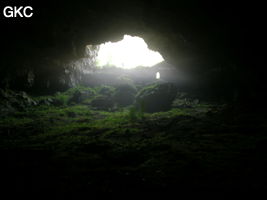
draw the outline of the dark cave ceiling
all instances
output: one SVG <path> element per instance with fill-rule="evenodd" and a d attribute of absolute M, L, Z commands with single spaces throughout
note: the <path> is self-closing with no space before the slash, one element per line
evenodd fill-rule
<path fill-rule="evenodd" d="M 140 1 L 136 0 L 124 1 L 56 1 L 50 2 L 24 1 L 22 5 L 31 5 L 34 9 L 34 16 L 30 18 L 4 19 L 1 15 L 1 70 L 2 75 L 11 69 L 19 69 L 30 66 L 38 67 L 52 61 L 66 62 L 83 56 L 85 45 L 90 44 L 98 44 L 107 41 L 119 41 L 124 34 L 137 35 L 145 39 L 151 49 L 159 51 L 168 62 L 182 67 L 191 72 L 197 72 L 220 65 L 225 66 L 231 65 L 242 66 L 243 58 L 248 51 L 245 47 L 247 36 L 251 34 L 250 26 L 253 22 L 253 18 L 247 16 L 247 10 L 251 6 L 232 1 L 219 3 L 211 1 L 199 1 L 195 0 L 179 1 L 158 0 L 152 1 Z M 3 2 L 1 7 L 11 4 L 9 2 Z"/>
<path fill-rule="evenodd" d="M 14 57 L 15 50 L 21 54 L 37 54 L 70 59 L 74 56 L 82 56 L 85 44 L 97 44 L 107 40 L 115 41 L 121 39 L 124 34 L 138 35 L 144 38 L 152 49 L 156 49 L 162 53 L 165 58 L 175 62 L 179 62 L 188 64 L 195 59 L 206 58 L 223 59 L 226 57 L 230 59 L 235 59 L 240 53 L 240 48 L 242 41 L 242 30 L 240 26 L 240 17 L 237 8 L 233 5 L 217 5 L 200 3 L 200 1 L 159 1 L 148 2 L 134 0 L 136 1 L 110 1 L 106 2 L 100 1 L 66 2 L 55 1 L 51 3 L 44 2 L 43 4 L 30 3 L 34 8 L 34 17 L 30 19 L 2 19 L 5 28 L 2 38 L 4 38 L 5 48 L 14 53 L 6 52 Z M 73 55 L 75 47 L 77 55 Z"/>

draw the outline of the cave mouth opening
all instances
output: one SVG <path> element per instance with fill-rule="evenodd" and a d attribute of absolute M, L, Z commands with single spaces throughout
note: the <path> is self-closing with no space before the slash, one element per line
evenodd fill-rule
<path fill-rule="evenodd" d="M 152 67 L 155 65 L 164 61 L 163 57 L 160 53 L 149 49 L 147 43 L 141 37 L 126 35 L 124 35 L 123 39 L 117 42 L 108 42 L 98 45 L 98 51 L 96 59 L 96 67 L 101 68 L 107 66 L 111 66 L 124 69 L 133 69 L 140 66 L 143 67 Z"/>

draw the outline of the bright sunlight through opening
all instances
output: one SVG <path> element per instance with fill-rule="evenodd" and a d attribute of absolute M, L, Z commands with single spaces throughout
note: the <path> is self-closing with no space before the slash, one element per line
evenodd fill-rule
<path fill-rule="evenodd" d="M 156 79 L 160 79 L 160 72 L 157 72 L 156 75 Z"/>
<path fill-rule="evenodd" d="M 123 40 L 115 43 L 108 42 L 100 45 L 100 47 L 96 61 L 96 65 L 100 67 L 107 66 L 105 65 L 120 67 L 118 68 L 131 69 L 140 66 L 147 67 L 151 67 L 165 60 L 163 58 L 159 52 L 151 51 L 153 50 L 148 49 L 148 46 L 142 38 L 138 37 L 133 37 L 125 34 Z"/>

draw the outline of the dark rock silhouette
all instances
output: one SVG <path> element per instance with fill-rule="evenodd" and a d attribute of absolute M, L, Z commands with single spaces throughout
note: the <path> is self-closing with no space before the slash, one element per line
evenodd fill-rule
<path fill-rule="evenodd" d="M 157 84 L 158 83 L 151 85 L 144 88 L 137 94 L 136 99 L 136 106 L 141 110 L 145 112 L 154 112 L 165 111 L 169 109 L 170 109 L 172 103 L 176 96 L 177 91 L 176 87 L 172 84 L 168 83 L 163 83 Z"/>

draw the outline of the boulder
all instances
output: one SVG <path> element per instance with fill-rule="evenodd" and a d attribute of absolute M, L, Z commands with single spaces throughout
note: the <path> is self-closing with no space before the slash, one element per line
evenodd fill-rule
<path fill-rule="evenodd" d="M 82 99 L 81 97 L 82 95 L 81 91 L 77 90 L 76 90 L 69 99 L 68 104 L 73 103 L 80 103 Z"/>
<path fill-rule="evenodd" d="M 102 110 L 109 110 L 113 108 L 114 107 L 114 103 L 113 99 L 107 96 L 102 95 L 95 97 L 91 102 L 91 106 L 92 106 L 97 109 Z"/>
<path fill-rule="evenodd" d="M 28 96 L 26 92 L 16 92 L 9 90 L 4 90 L 0 89 L 0 111 L 2 114 L 0 115 L 5 115 L 18 111 L 23 111 L 29 107 L 38 105 L 37 104 L 37 102 L 32 99 L 32 98 Z"/>
<path fill-rule="evenodd" d="M 48 106 L 53 105 L 53 99 L 49 97 L 45 98 L 43 98 L 38 101 L 38 105 L 47 105 Z"/>
<path fill-rule="evenodd" d="M 78 89 L 72 93 L 68 101 L 69 105 L 71 103 L 77 103 L 75 104 L 81 103 L 87 99 L 93 97 L 95 94 L 96 93 L 92 90 L 87 89 L 85 90 Z"/>
<path fill-rule="evenodd" d="M 106 96 L 111 97 L 114 95 L 115 88 L 114 87 L 103 85 L 105 86 L 101 86 L 99 89 L 98 94 Z"/>
<path fill-rule="evenodd" d="M 133 104 L 135 100 L 135 96 L 137 92 L 137 90 L 134 85 L 126 84 L 122 84 L 124 85 L 120 85 L 116 90 L 114 96 L 114 101 L 120 106 L 127 106 Z"/>
<path fill-rule="evenodd" d="M 142 89 L 136 96 L 136 104 L 137 108 L 143 112 L 151 112 L 149 113 L 156 112 L 165 111 L 170 109 L 173 101 L 175 98 L 177 93 L 177 89 L 173 84 L 169 83 L 157 83 L 148 86 Z"/>
<path fill-rule="evenodd" d="M 21 103 L 25 104 L 24 105 L 24 107 L 35 106 L 37 105 L 37 102 L 32 99 L 32 98 L 27 95 L 27 93 L 22 91 L 22 92 L 17 93 L 16 95 L 18 100 L 22 102 Z"/>

